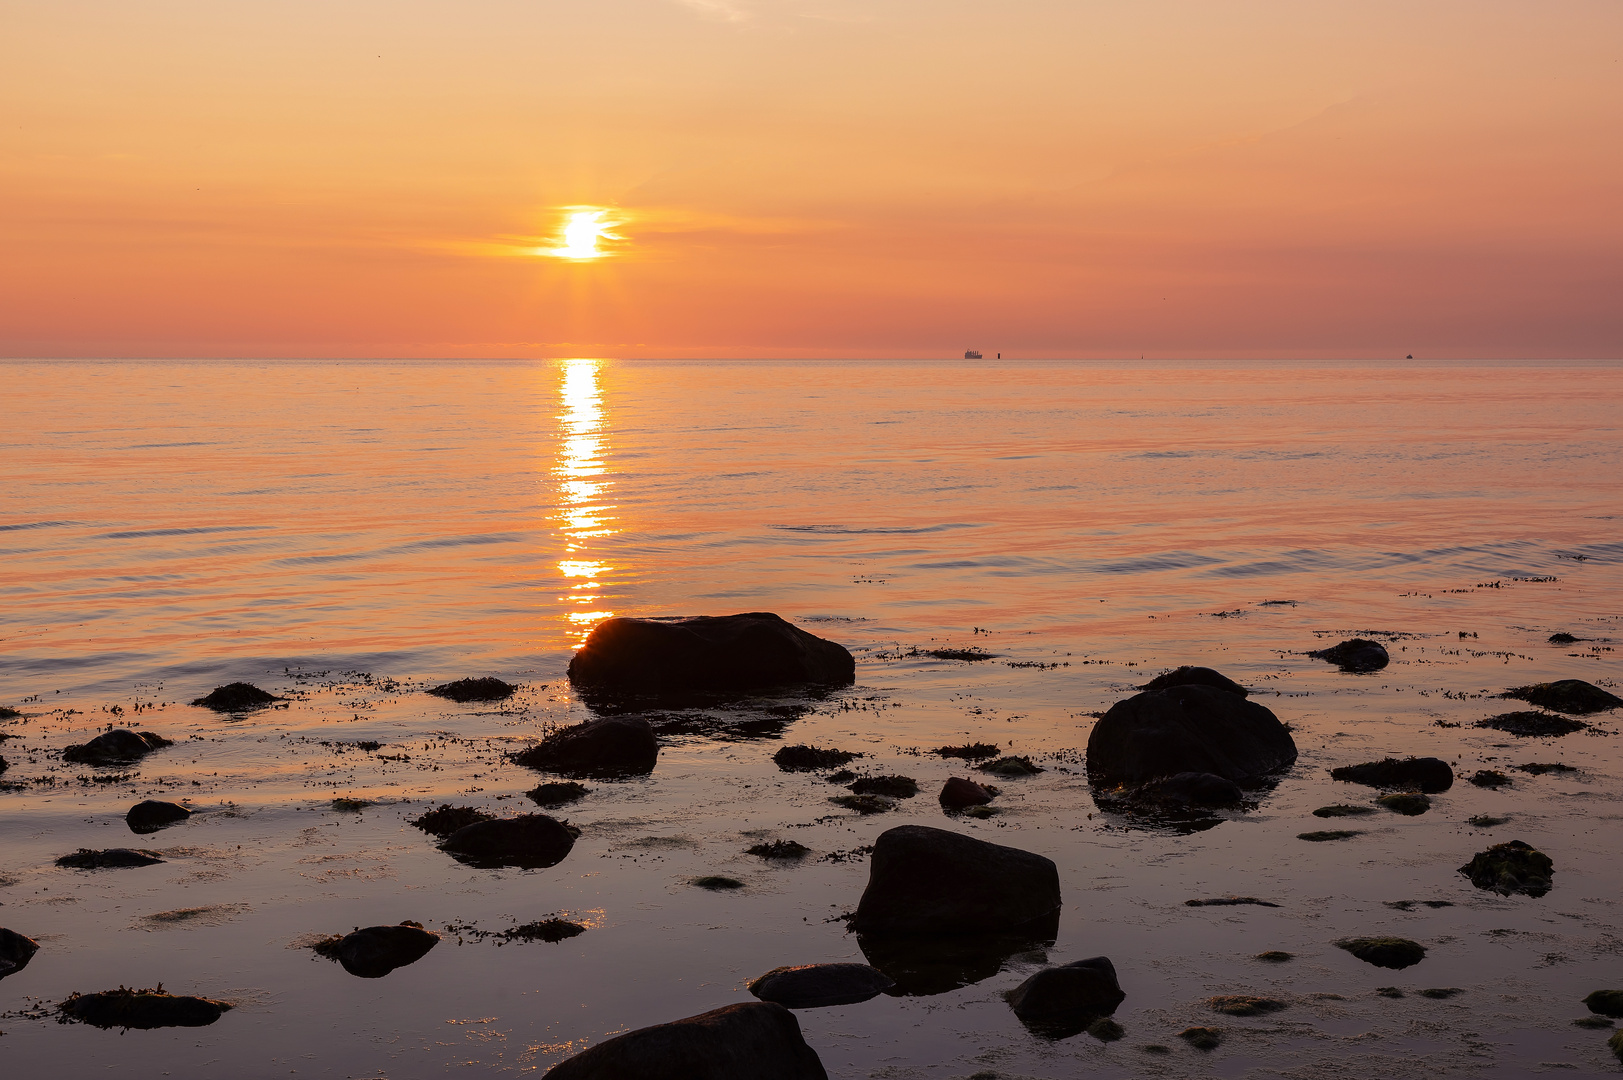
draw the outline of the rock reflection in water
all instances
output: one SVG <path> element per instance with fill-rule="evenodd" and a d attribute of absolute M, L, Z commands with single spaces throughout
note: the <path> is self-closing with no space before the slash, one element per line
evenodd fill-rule
<path fill-rule="evenodd" d="M 1055 944 L 1060 916 L 1056 911 L 1051 917 L 1026 926 L 1016 933 L 943 937 L 915 937 L 869 934 L 858 935 L 858 945 L 868 962 L 897 984 L 885 992 L 893 996 L 933 996 L 974 984 L 996 975 L 1011 958 L 1030 965 L 1047 963 L 1047 949 Z"/>

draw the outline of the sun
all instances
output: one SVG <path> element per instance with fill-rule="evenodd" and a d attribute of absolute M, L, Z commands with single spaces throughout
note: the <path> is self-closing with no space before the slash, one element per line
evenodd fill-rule
<path fill-rule="evenodd" d="M 573 209 L 565 218 L 562 230 L 562 245 L 545 253 L 558 257 L 574 260 L 592 260 L 610 254 L 599 247 L 600 240 L 617 240 L 623 238 L 609 231 L 613 223 L 605 220 L 608 211 L 601 209 Z"/>

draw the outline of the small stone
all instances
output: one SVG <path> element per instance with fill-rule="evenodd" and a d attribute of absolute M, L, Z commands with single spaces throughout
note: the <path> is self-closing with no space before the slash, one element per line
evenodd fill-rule
<path fill-rule="evenodd" d="M 1378 967 L 1393 969 L 1403 969 L 1418 963 L 1425 958 L 1427 949 L 1416 942 L 1398 937 L 1383 936 L 1350 938 L 1334 942 L 1338 947 L 1344 949 L 1360 960 Z"/>
<path fill-rule="evenodd" d="M 1225 897 L 1202 899 L 1191 899 L 1184 902 L 1185 906 L 1194 907 L 1207 907 L 1244 906 L 1248 905 L 1275 908 L 1280 907 L 1277 903 L 1253 897 L 1231 896 Z"/>
<path fill-rule="evenodd" d="M 1179 1033 L 1179 1037 L 1183 1039 L 1195 1048 L 1204 1051 L 1211 1051 L 1220 1046 L 1224 1039 L 1223 1033 L 1218 1029 L 1207 1027 L 1191 1027 Z"/>
<path fill-rule="evenodd" d="M 1488 814 L 1482 814 L 1473 816 L 1467 819 L 1469 825 L 1480 828 L 1492 828 L 1504 824 L 1510 820 L 1508 817 Z"/>
<path fill-rule="evenodd" d="M 1591 1015 L 1577 1018 L 1572 1021 L 1573 1025 L 1588 1029 L 1611 1029 L 1615 1023 L 1609 1018 Z"/>
<path fill-rule="evenodd" d="M 1397 987 L 1388 986 L 1376 988 L 1375 993 L 1379 996 L 1390 998 L 1400 998 L 1404 997 L 1403 991 Z"/>
<path fill-rule="evenodd" d="M 708 875 L 692 879 L 691 884 L 697 887 L 713 891 L 724 891 L 740 889 L 744 887 L 744 882 L 729 877 L 717 875 Z"/>
<path fill-rule="evenodd" d="M 778 840 L 768 843 L 757 844 L 747 849 L 745 853 L 769 860 L 800 860 L 812 850 L 794 840 Z"/>
<path fill-rule="evenodd" d="M 529 798 L 540 806 L 550 808 L 565 805 L 579 800 L 589 793 L 589 789 L 575 781 L 545 783 L 525 793 Z"/>
<path fill-rule="evenodd" d="M 1587 728 L 1588 724 L 1551 713 L 1532 711 L 1515 711 L 1477 721 L 1474 726 L 1502 731 L 1520 737 L 1559 737 Z"/>
<path fill-rule="evenodd" d="M 898 804 L 897 800 L 883 795 L 848 795 L 832 797 L 829 801 L 844 808 L 854 810 L 863 815 L 869 815 L 894 810 Z"/>
<path fill-rule="evenodd" d="M 318 953 L 339 962 L 347 972 L 358 977 L 371 979 L 380 978 L 398 968 L 417 962 L 439 943 L 439 935 L 424 929 L 419 923 L 408 921 L 401 924 L 366 927 L 340 937 L 326 939 L 314 947 Z"/>
<path fill-rule="evenodd" d="M 147 866 L 164 862 L 157 852 L 141 849 L 116 848 L 103 850 L 81 849 L 76 853 L 60 857 L 55 860 L 55 865 L 66 868 L 85 869 L 127 868 Z"/>
<path fill-rule="evenodd" d="M 1312 811 L 1313 815 L 1322 818 L 1330 818 L 1365 815 L 1374 813 L 1374 807 L 1359 805 L 1336 804 L 1318 808 Z"/>
<path fill-rule="evenodd" d="M 984 805 L 992 801 L 993 795 L 983 786 L 965 778 L 953 777 L 947 780 L 938 798 L 941 805 L 950 810 Z"/>
<path fill-rule="evenodd" d="M 1441 1000 L 1451 998 L 1465 992 L 1462 988 L 1454 987 L 1447 987 L 1443 988 L 1432 988 L 1422 989 L 1416 992 L 1424 998 Z"/>
<path fill-rule="evenodd" d="M 175 803 L 151 800 L 138 803 L 126 812 L 126 823 L 131 830 L 138 834 L 150 833 L 184 820 L 191 816 L 191 811 L 185 807 Z"/>
<path fill-rule="evenodd" d="M 62 757 L 64 761 L 93 765 L 122 765 L 136 761 L 154 750 L 172 745 L 171 741 L 150 732 L 137 733 L 126 729 L 117 729 L 99 735 L 85 744 L 71 745 L 63 750 Z"/>
<path fill-rule="evenodd" d="M 935 749 L 931 752 L 943 757 L 976 760 L 998 756 L 999 748 L 994 744 L 982 743 L 951 746 L 944 746 Z"/>
<path fill-rule="evenodd" d="M 1620 1062 L 1623 1062 L 1623 1029 L 1612 1035 L 1609 1039 L 1607 1045 Z"/>
<path fill-rule="evenodd" d="M 35 941 L 8 929 L 0 928 L 0 980 L 20 971 L 27 966 L 39 947 Z"/>
<path fill-rule="evenodd" d="M 1125 1029 L 1121 1024 L 1109 1017 L 1100 1017 L 1088 1025 L 1085 1030 L 1087 1034 L 1102 1042 L 1110 1042 L 1117 1041 L 1125 1036 Z"/>
<path fill-rule="evenodd" d="M 1310 651 L 1306 655 L 1333 663 L 1346 673 L 1367 673 L 1385 668 L 1390 661 L 1388 650 L 1380 643 L 1366 639 L 1354 638 L 1322 650 Z"/>
<path fill-rule="evenodd" d="M 1084 1029 L 1097 1017 L 1112 1015 L 1126 996 L 1119 985 L 1113 964 L 1107 957 L 1097 957 L 1039 970 L 1004 996 L 1019 1019 L 1036 1032 L 1056 1037 L 1066 1037 Z"/>
<path fill-rule="evenodd" d="M 1527 763 L 1515 766 L 1517 770 L 1534 775 L 1543 775 L 1549 773 L 1563 773 L 1576 772 L 1577 768 L 1560 763 Z"/>
<path fill-rule="evenodd" d="M 1331 777 L 1337 781 L 1357 783 L 1373 787 L 1434 794 L 1443 792 L 1451 788 L 1454 778 L 1451 767 L 1439 758 L 1427 757 L 1399 759 L 1389 757 L 1378 761 L 1331 769 Z"/>
<path fill-rule="evenodd" d="M 64 1020 L 75 1020 L 102 1028 L 147 1029 L 176 1026 L 195 1027 L 206 1026 L 217 1021 L 222 1013 L 232 1008 L 231 1003 L 196 997 L 173 995 L 165 992 L 161 985 L 151 989 L 120 989 L 89 994 L 74 993 L 57 1007 Z"/>
<path fill-rule="evenodd" d="M 459 861 L 482 868 L 516 867 L 523 868 L 546 868 L 557 864 L 567 857 L 580 830 L 543 814 L 525 814 L 512 818 L 478 821 L 460 828 L 445 838 L 440 847 Z"/>
<path fill-rule="evenodd" d="M 793 1009 L 826 1007 L 857 1003 L 871 999 L 896 985 L 893 980 L 872 966 L 852 962 L 776 967 L 748 984 L 749 991 L 759 999 L 778 1003 Z"/>
<path fill-rule="evenodd" d="M 899 799 L 912 798 L 918 794 L 918 782 L 912 778 L 896 775 L 863 777 L 848 785 L 850 791 L 858 795 L 879 795 Z"/>

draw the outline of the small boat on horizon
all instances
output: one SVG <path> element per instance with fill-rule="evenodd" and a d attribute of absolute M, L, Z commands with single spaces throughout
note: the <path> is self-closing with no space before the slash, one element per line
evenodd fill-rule
<path fill-rule="evenodd" d="M 974 350 L 966 350 L 964 354 L 964 359 L 969 360 L 978 360 L 983 359 L 981 352 Z"/>

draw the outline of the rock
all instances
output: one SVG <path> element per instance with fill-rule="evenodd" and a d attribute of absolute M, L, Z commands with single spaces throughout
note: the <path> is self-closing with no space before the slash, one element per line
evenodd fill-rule
<path fill-rule="evenodd" d="M 511 818 L 481 821 L 460 828 L 441 843 L 440 848 L 467 864 L 487 868 L 509 866 L 525 868 L 546 868 L 561 862 L 570 853 L 578 831 L 545 814 L 526 814 Z"/>
<path fill-rule="evenodd" d="M 1033 974 L 1005 996 L 1016 1015 L 1029 1030 L 1054 1037 L 1067 1037 L 1083 1030 L 1095 1019 L 1113 1014 L 1126 996 L 1119 985 L 1114 967 L 1108 958 L 1102 956 L 1043 969 Z"/>
<path fill-rule="evenodd" d="M 56 1006 L 63 1017 L 103 1028 L 148 1029 L 177 1026 L 198 1027 L 210 1025 L 232 1007 L 231 1003 L 196 997 L 172 995 L 164 991 L 161 985 L 151 989 L 120 989 L 89 994 L 75 993 Z"/>
<path fill-rule="evenodd" d="M 1532 775 L 1542 775 L 1553 772 L 1558 773 L 1576 772 L 1577 768 L 1560 763 L 1526 763 L 1514 767 L 1520 771 L 1526 772 Z"/>
<path fill-rule="evenodd" d="M 767 1001 L 732 1005 L 670 1023 L 635 1030 L 607 1040 L 557 1064 L 545 1074 L 548 1080 L 764 1080 L 827 1080 L 827 1075 L 815 1052 L 805 1042 L 793 1013 L 782 1005 Z"/>
<path fill-rule="evenodd" d="M 1413 941 L 1396 937 L 1359 937 L 1345 939 L 1335 942 L 1338 947 L 1344 949 L 1360 960 L 1375 966 L 1390 969 L 1403 969 L 1418 963 L 1425 957 L 1426 948 Z"/>
<path fill-rule="evenodd" d="M 443 840 L 462 828 L 478 822 L 495 820 L 496 816 L 472 807 L 454 807 L 448 804 L 442 804 L 437 808 L 427 812 L 410 822 L 412 826 Z"/>
<path fill-rule="evenodd" d="M 76 853 L 59 857 L 54 864 L 60 867 L 80 869 L 125 868 L 153 865 L 164 862 L 157 852 L 141 849 L 116 848 L 103 850 L 81 849 Z"/>
<path fill-rule="evenodd" d="M 1425 795 L 1417 792 L 1399 792 L 1381 795 L 1375 800 L 1379 805 L 1391 811 L 1407 816 L 1416 816 L 1426 813 L 1432 806 L 1431 800 Z"/>
<path fill-rule="evenodd" d="M 207 695 L 192 701 L 190 705 L 208 708 L 217 712 L 241 712 L 264 707 L 274 702 L 284 700 L 245 682 L 234 682 L 217 688 Z"/>
<path fill-rule="evenodd" d="M 1568 679 L 1538 684 L 1509 689 L 1502 696 L 1526 701 L 1537 706 L 1571 714 L 1585 715 L 1617 708 L 1623 705 L 1623 699 L 1583 680 Z"/>
<path fill-rule="evenodd" d="M 0 756 L 0 774 L 3 774 L 7 769 L 9 767 L 3 756 Z"/>
<path fill-rule="evenodd" d="M 1333 647 L 1309 652 L 1305 655 L 1333 663 L 1345 672 L 1356 673 L 1372 672 L 1386 667 L 1389 662 L 1389 654 L 1386 648 L 1377 642 L 1356 638 L 1344 641 Z"/>
<path fill-rule="evenodd" d="M 1610 1037 L 1607 1043 L 1608 1047 L 1619 1061 L 1623 1063 L 1623 1030 L 1619 1030 Z"/>
<path fill-rule="evenodd" d="M 571 776 L 611 777 L 650 773 L 656 764 L 659 748 L 652 726 L 642 717 L 598 717 L 551 732 L 539 743 L 513 755 L 512 760 L 521 765 Z"/>
<path fill-rule="evenodd" d="M 1361 830 L 1320 830 L 1300 833 L 1296 835 L 1298 839 L 1311 842 L 1328 842 L 1349 839 L 1363 834 Z"/>
<path fill-rule="evenodd" d="M 8 929 L 0 928 L 0 980 L 20 971 L 26 967 L 38 949 L 38 944 L 31 939 Z"/>
<path fill-rule="evenodd" d="M 1369 806 L 1338 804 L 1318 808 L 1312 811 L 1312 815 L 1324 818 L 1330 818 L 1366 815 L 1374 812 L 1374 808 Z"/>
<path fill-rule="evenodd" d="M 580 687 L 660 693 L 700 690 L 738 690 L 804 683 L 842 685 L 854 681 L 854 659 L 846 648 L 796 628 L 775 614 L 758 612 L 716 617 L 700 616 L 677 619 L 612 618 L 596 626 L 567 669 L 571 682 Z"/>
<path fill-rule="evenodd" d="M 494 677 L 465 678 L 427 689 L 427 693 L 460 703 L 493 701 L 506 699 L 516 692 L 517 687 Z"/>
<path fill-rule="evenodd" d="M 942 757 L 970 760 L 978 760 L 997 756 L 998 748 L 995 744 L 983 743 L 939 747 L 930 752 Z"/>
<path fill-rule="evenodd" d="M 1139 801 L 1154 802 L 1169 806 L 1217 808 L 1237 806 L 1243 801 L 1244 795 L 1240 787 L 1232 781 L 1212 773 L 1184 772 L 1162 779 L 1154 780 L 1140 786 L 1131 796 Z"/>
<path fill-rule="evenodd" d="M 150 732 L 136 733 L 126 729 L 117 729 L 98 736 L 85 744 L 71 745 L 64 750 L 62 756 L 64 761 L 95 765 L 126 764 L 137 760 L 154 750 L 171 745 L 171 741 Z"/>
<path fill-rule="evenodd" d="M 1041 767 L 1036 765 L 1026 756 L 1003 756 L 976 766 L 980 770 L 996 776 L 1009 778 L 1033 775 L 1046 771 Z"/>
<path fill-rule="evenodd" d="M 1488 728 L 1498 730 L 1521 737 L 1558 737 L 1589 727 L 1586 723 L 1550 713 L 1534 711 L 1517 711 L 1498 715 L 1478 721 L 1473 725 L 1478 728 Z"/>
<path fill-rule="evenodd" d="M 401 924 L 366 927 L 338 938 L 329 939 L 316 947 L 317 952 L 339 962 L 348 973 L 362 978 L 381 978 L 396 969 L 413 963 L 425 956 L 440 940 L 440 935 L 426 930 L 419 923 L 407 921 Z"/>
<path fill-rule="evenodd" d="M 868 1000 L 895 986 L 895 982 L 876 968 L 863 964 L 845 963 L 777 967 L 748 984 L 749 991 L 759 999 L 792 1008 L 813 1008 L 851 1004 Z"/>
<path fill-rule="evenodd" d="M 1509 817 L 1483 814 L 1473 816 L 1467 819 L 1470 825 L 1480 828 L 1492 828 L 1504 824 L 1510 820 Z"/>
<path fill-rule="evenodd" d="M 863 777 L 848 785 L 849 790 L 858 795 L 879 795 L 898 799 L 913 798 L 918 792 L 917 781 L 909 777 L 892 775 L 886 776 Z"/>
<path fill-rule="evenodd" d="M 1465 992 L 1463 988 L 1453 987 L 1445 987 L 1441 988 L 1428 988 L 1417 991 L 1418 995 L 1427 999 L 1444 1000 L 1454 997 Z"/>
<path fill-rule="evenodd" d="M 1117 1041 L 1125 1036 L 1125 1030 L 1119 1023 L 1108 1017 L 1100 1017 L 1091 1022 L 1085 1029 L 1088 1034 L 1102 1042 L 1110 1042 Z"/>
<path fill-rule="evenodd" d="M 1276 999 L 1245 995 L 1224 995 L 1213 997 L 1207 1000 L 1207 1005 L 1215 1011 L 1231 1016 L 1252 1016 L 1263 1015 L 1283 1010 L 1288 1007 L 1287 1003 Z"/>
<path fill-rule="evenodd" d="M 745 853 L 769 860 L 799 860 L 811 852 L 809 848 L 793 840 L 778 840 L 773 842 L 754 845 L 747 849 Z"/>
<path fill-rule="evenodd" d="M 830 803 L 867 815 L 893 810 L 899 805 L 898 800 L 883 795 L 843 795 L 829 798 Z"/>
<path fill-rule="evenodd" d="M 131 830 L 138 834 L 150 833 L 190 817 L 192 812 L 185 807 L 175 803 L 152 800 L 147 800 L 137 804 L 129 809 L 126 814 L 126 823 Z"/>
<path fill-rule="evenodd" d="M 816 771 L 836 768 L 849 762 L 860 755 L 856 753 L 833 749 L 821 749 L 804 745 L 794 745 L 781 748 L 772 756 L 781 771 Z"/>
<path fill-rule="evenodd" d="M 1459 872 L 1466 875 L 1476 887 L 1507 895 L 1520 892 L 1533 897 L 1542 897 L 1553 887 L 1553 860 L 1519 839 L 1494 845 L 1475 855 L 1469 863 L 1459 868 Z"/>
<path fill-rule="evenodd" d="M 1611 1029 L 1614 1025 L 1612 1020 L 1601 1016 L 1587 1016 L 1576 1018 L 1572 1021 L 1573 1025 L 1588 1029 Z"/>
<path fill-rule="evenodd" d="M 950 937 L 915 937 L 867 934 L 858 934 L 858 944 L 867 961 L 897 983 L 890 993 L 897 996 L 931 996 L 953 991 L 998 975 L 1010 958 L 1018 955 L 1023 963 L 1046 963 L 1045 947 L 1052 944 L 1058 925 L 1058 912 L 1043 924 L 1015 934 L 980 934 Z"/>
<path fill-rule="evenodd" d="M 1255 786 L 1296 761 L 1297 749 L 1284 725 L 1265 707 L 1221 690 L 1197 684 L 1144 692 L 1113 705 L 1092 729 L 1087 746 L 1087 766 L 1092 784 L 1135 784 L 1188 772 L 1215 774 L 1242 786 Z"/>
<path fill-rule="evenodd" d="M 1222 1032 L 1218 1029 L 1207 1027 L 1191 1027 L 1179 1033 L 1179 1037 L 1188 1042 L 1192 1047 L 1204 1051 L 1209 1051 L 1218 1047 L 1223 1041 L 1224 1037 Z"/>
<path fill-rule="evenodd" d="M 712 891 L 729 891 L 745 888 L 745 883 L 737 879 L 719 875 L 707 875 L 692 879 L 690 883 L 697 887 Z"/>
<path fill-rule="evenodd" d="M 1612 1018 L 1623 1018 L 1623 990 L 1597 990 L 1584 997 L 1583 1002 L 1592 1013 Z"/>
<path fill-rule="evenodd" d="M 1260 961 L 1272 963 L 1281 963 L 1288 962 L 1294 959 L 1294 955 L 1288 952 L 1277 950 L 1270 950 L 1258 954 L 1253 958 Z"/>
<path fill-rule="evenodd" d="M 0 707 L 0 720 L 7 720 L 20 718 L 23 714 L 18 710 L 8 707 Z"/>
<path fill-rule="evenodd" d="M 889 829 L 878 837 L 870 862 L 870 878 L 850 927 L 858 933 L 927 936 L 1014 932 L 1057 916 L 1061 903 L 1057 868 L 1051 860 L 1036 854 L 936 828 L 912 825 Z"/>
<path fill-rule="evenodd" d="M 1398 759 L 1388 757 L 1380 761 L 1336 768 L 1331 771 L 1332 778 L 1338 781 L 1357 783 L 1373 787 L 1415 790 L 1431 794 L 1447 791 L 1453 784 L 1454 776 L 1451 767 L 1443 760 L 1433 757 Z"/>
<path fill-rule="evenodd" d="M 1155 677 L 1149 682 L 1140 686 L 1139 690 L 1161 690 L 1179 686 L 1198 685 L 1211 687 L 1242 697 L 1248 696 L 1249 691 L 1211 668 L 1194 666 L 1181 666 Z"/>
<path fill-rule="evenodd" d="M 1558 632 L 1549 636 L 1548 643 L 1562 645 L 1575 643 L 1582 640 L 1571 634 L 1566 632 Z"/>
<path fill-rule="evenodd" d="M 939 803 L 948 810 L 962 809 L 966 807 L 984 805 L 991 802 L 994 796 L 984 787 L 965 778 L 954 777 L 947 780 L 939 795 Z"/>
<path fill-rule="evenodd" d="M 1494 789 L 1512 784 L 1511 780 L 1504 773 L 1494 770 L 1479 770 L 1469 778 L 1469 782 L 1475 786 Z"/>
<path fill-rule="evenodd" d="M 541 806 L 550 808 L 565 805 L 577 801 L 589 793 L 589 789 L 574 781 L 544 783 L 526 793 L 527 797 Z"/>
<path fill-rule="evenodd" d="M 1222 906 L 1257 906 L 1273 908 L 1278 908 L 1279 904 L 1254 897 L 1231 896 L 1225 897 L 1202 899 L 1191 899 L 1184 902 L 1184 906 L 1193 907 Z"/>

